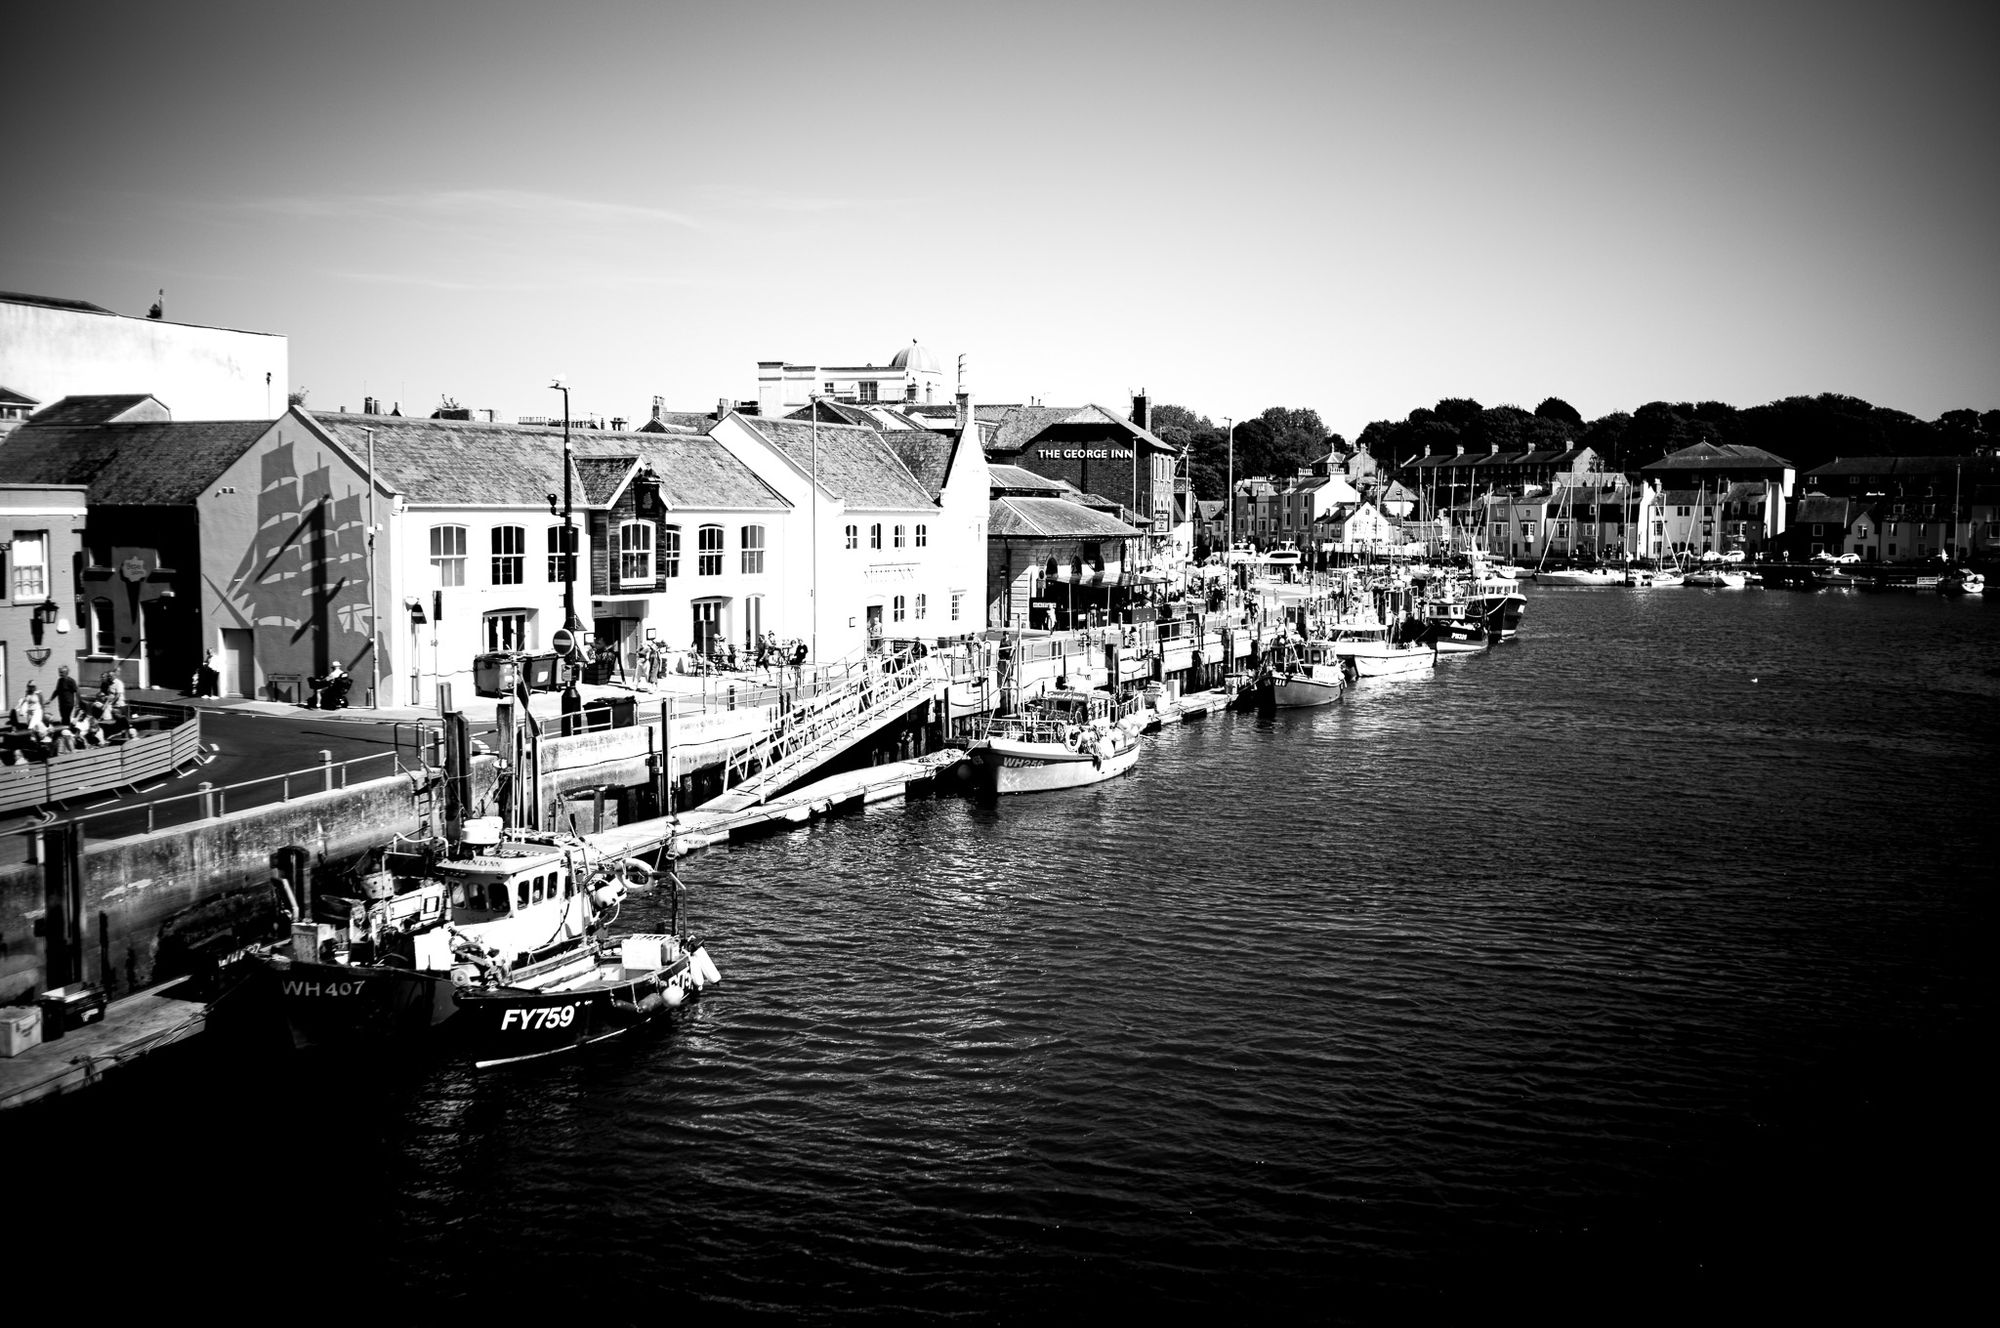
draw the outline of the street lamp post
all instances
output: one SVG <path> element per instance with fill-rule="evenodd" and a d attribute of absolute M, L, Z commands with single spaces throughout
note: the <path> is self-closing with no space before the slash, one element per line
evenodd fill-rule
<path fill-rule="evenodd" d="M 820 662 L 817 637 L 819 617 L 817 516 L 820 503 L 820 493 L 817 482 L 817 463 L 819 448 L 819 415 L 820 393 L 809 393 L 809 410 L 811 414 L 812 441 L 810 511 L 811 577 L 810 596 L 812 603 L 810 656 L 817 672 Z"/>
<path fill-rule="evenodd" d="M 564 587 L 564 626 L 573 634 L 581 630 L 582 624 L 576 612 L 574 588 L 576 556 L 576 542 L 574 534 L 569 391 L 563 377 L 557 376 L 551 385 L 552 390 L 560 391 L 563 396 L 563 494 L 561 516 L 563 520 L 562 548 Z M 553 509 L 554 494 L 549 498 Z"/>

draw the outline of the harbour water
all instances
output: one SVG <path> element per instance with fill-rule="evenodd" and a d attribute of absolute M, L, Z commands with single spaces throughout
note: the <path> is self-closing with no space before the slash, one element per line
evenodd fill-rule
<path fill-rule="evenodd" d="M 64 1156 L 57 1211 L 149 1221 L 230 1256 L 213 1270 L 398 1323 L 559 1299 L 581 1323 L 657 1322 L 665 1315 L 1012 1320 L 1086 1309 L 1370 1320 L 1465 1320 L 1512 1307 L 1558 1318 L 1642 1318 L 1683 1308 L 1939 1306 L 1970 1285 L 1991 1153 L 1974 1089 L 1991 1043 L 1992 835 L 2000 741 L 2000 605 L 1911 595 L 1533 590 L 1521 640 L 1405 681 L 1362 684 L 1336 707 L 1266 716 L 1218 715 L 1155 735 L 1134 775 L 1072 795 L 901 803 L 686 860 L 701 923 L 725 978 L 678 1027 L 555 1062 L 479 1074 L 444 1061 L 224 1063 L 154 1074 L 42 1124 Z M 628 909 L 626 924 L 654 922 L 655 896 Z"/>

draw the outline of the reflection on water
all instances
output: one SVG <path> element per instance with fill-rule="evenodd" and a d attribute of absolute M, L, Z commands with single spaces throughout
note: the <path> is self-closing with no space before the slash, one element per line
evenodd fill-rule
<path fill-rule="evenodd" d="M 863 1313 L 1004 1319 L 1079 1305 L 1463 1318 L 1533 1291 L 1543 1313 L 1584 1315 L 1606 1289 L 1661 1307 L 1742 1291 L 1945 1294 L 1967 1243 L 1944 1202 L 1975 1149 L 1969 1083 L 1989 1012 L 1974 940 L 1990 934 L 1982 835 L 2000 742 L 2000 611 L 1932 598 L 1537 590 L 1523 639 L 1407 680 L 1362 682 L 1339 706 L 1267 716 L 1221 714 L 1156 735 L 1134 775 L 1077 794 L 891 804 L 685 863 L 724 980 L 678 1025 L 562 1063 L 475 1074 L 437 1058 L 366 1073 L 307 1064 L 186 1090 L 178 1168 L 264 1177 L 258 1192 L 307 1192 L 274 1234 L 238 1224 L 236 1240 L 302 1249 L 339 1237 L 374 1298 L 405 1314 L 507 1304 L 513 1287 L 562 1287 L 573 1311 L 633 1322 L 664 1306 L 828 1320 Z M 626 922 L 644 928 L 664 900 L 639 898 Z"/>

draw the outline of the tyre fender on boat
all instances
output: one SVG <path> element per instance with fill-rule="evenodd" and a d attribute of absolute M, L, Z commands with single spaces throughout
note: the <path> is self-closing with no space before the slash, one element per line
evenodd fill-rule
<path fill-rule="evenodd" d="M 1070 752 L 1081 752 L 1083 747 L 1083 735 L 1081 730 L 1074 725 L 1066 729 L 1064 736 L 1064 743 Z"/>

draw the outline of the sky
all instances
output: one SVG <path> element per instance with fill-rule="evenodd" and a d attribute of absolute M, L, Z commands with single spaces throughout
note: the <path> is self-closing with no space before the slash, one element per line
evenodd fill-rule
<path fill-rule="evenodd" d="M 1344 435 L 1451 395 L 1526 407 L 1559 395 L 1590 418 L 1657 400 L 1755 403 L 1839 391 L 1920 416 L 2000 406 L 2000 96 L 1983 9 L 1967 4 L 1408 0 L 1398 3 L 729 3 L 203 3 L 110 2 L 9 20 L 10 190 L 0 213 L 0 286 L 143 314 L 162 288 L 168 319 L 287 334 L 293 382 L 314 409 L 359 408 L 365 394 L 426 414 L 445 398 L 507 418 L 561 412 L 550 378 L 565 375 L 576 413 L 644 419 L 656 393 L 680 410 L 756 396 L 756 362 L 881 363 L 916 339 L 948 367 L 962 354 L 975 400 L 1125 405 L 1136 390 L 1217 419 L 1308 406 Z"/>

